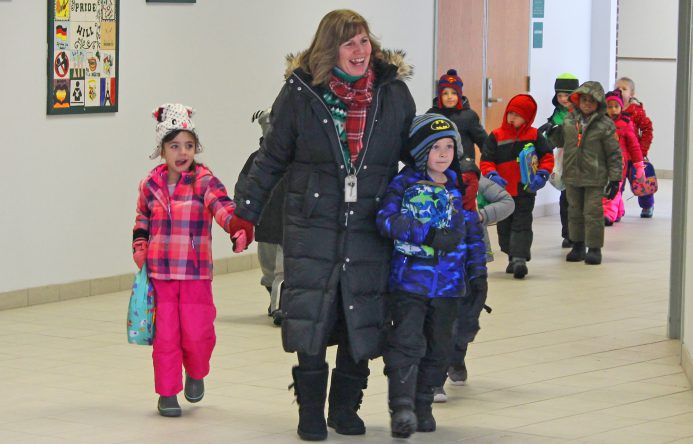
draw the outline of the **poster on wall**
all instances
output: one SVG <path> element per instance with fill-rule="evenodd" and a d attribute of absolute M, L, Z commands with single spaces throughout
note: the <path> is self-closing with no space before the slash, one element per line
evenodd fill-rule
<path fill-rule="evenodd" d="M 47 74 L 47 114 L 75 114 L 109 112 L 118 112 L 118 67 L 119 12 L 120 0 L 47 0 L 48 8 L 48 29 L 47 33 L 48 47 Z"/>

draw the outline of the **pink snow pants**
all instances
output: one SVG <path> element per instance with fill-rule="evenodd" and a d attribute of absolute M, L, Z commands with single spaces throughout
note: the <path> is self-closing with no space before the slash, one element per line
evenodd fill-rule
<path fill-rule="evenodd" d="M 609 219 L 611 222 L 615 222 L 619 218 L 623 217 L 625 213 L 625 209 L 621 189 L 623 184 L 623 180 L 619 184 L 619 190 L 615 197 L 611 200 L 607 200 L 606 198 L 602 198 L 602 200 L 604 211 L 604 217 Z"/>
<path fill-rule="evenodd" d="M 216 338 L 213 324 L 216 314 L 211 288 L 211 280 L 163 280 L 151 279 L 156 293 L 156 307 L 155 332 L 152 357 L 153 361 L 156 393 L 162 396 L 173 396 L 182 391 L 182 366 L 188 374 L 192 379 L 203 379 L 209 372 L 211 355 L 216 342 Z"/>
<path fill-rule="evenodd" d="M 604 198 L 602 200 L 604 211 L 604 217 L 609 219 L 611 222 L 615 222 L 619 218 L 623 217 L 625 213 L 625 208 L 622 196 L 622 188 L 626 179 L 627 167 L 628 167 L 627 162 L 624 161 L 622 176 L 622 180 L 619 184 L 619 190 L 616 196 L 611 201 Z"/>

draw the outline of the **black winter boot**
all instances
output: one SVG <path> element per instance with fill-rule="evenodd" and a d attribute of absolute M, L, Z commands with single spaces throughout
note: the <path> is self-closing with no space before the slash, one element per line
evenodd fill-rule
<path fill-rule="evenodd" d="M 171 396 L 160 396 L 157 405 L 157 409 L 160 415 L 166 417 L 180 417 L 182 413 L 181 408 L 177 400 L 177 395 Z"/>
<path fill-rule="evenodd" d="M 586 264 L 595 265 L 601 264 L 602 260 L 601 248 L 588 248 L 587 254 L 586 254 L 585 258 L 585 262 Z"/>
<path fill-rule="evenodd" d="M 526 259 L 521 257 L 514 257 L 512 261 L 513 267 L 513 277 L 516 279 L 523 279 L 526 275 L 528 273 L 528 269 L 526 263 Z"/>
<path fill-rule="evenodd" d="M 417 419 L 417 431 L 422 432 L 432 432 L 436 430 L 436 421 L 432 414 L 432 404 L 434 395 L 431 390 L 427 390 L 425 393 L 421 392 L 416 392 L 415 407 L 415 411 Z"/>
<path fill-rule="evenodd" d="M 389 372 L 388 377 L 388 390 L 389 408 L 391 419 L 391 436 L 394 438 L 407 438 L 417 430 L 417 420 L 414 410 L 414 400 L 415 396 L 418 367 L 414 365 L 408 367 L 396 369 Z"/>
<path fill-rule="evenodd" d="M 579 262 L 585 260 L 585 246 L 584 242 L 574 242 L 573 245 L 572 250 L 568 253 L 566 257 L 566 261 L 571 262 Z"/>
<path fill-rule="evenodd" d="M 333 369 L 330 385 L 327 425 L 332 428 L 338 433 L 344 435 L 364 435 L 366 431 L 364 423 L 357 414 L 361 404 L 363 396 L 363 391 L 367 386 L 367 378 L 357 376 L 345 373 L 337 369 Z"/>
<path fill-rule="evenodd" d="M 204 396 L 205 391 L 203 379 L 192 379 L 186 372 L 184 395 L 187 400 L 192 403 L 196 403 L 200 401 Z"/>
<path fill-rule="evenodd" d="M 327 439 L 327 430 L 324 413 L 324 409 L 327 391 L 328 367 L 326 363 L 323 368 L 319 370 L 303 370 L 296 366 L 292 368 L 292 374 L 294 383 L 289 386 L 290 390 L 293 386 L 299 408 L 299 421 L 297 432 L 300 438 L 307 441 L 319 441 Z"/>

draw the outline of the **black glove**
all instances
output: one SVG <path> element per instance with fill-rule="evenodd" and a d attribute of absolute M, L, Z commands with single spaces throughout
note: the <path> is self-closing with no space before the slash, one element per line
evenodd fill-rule
<path fill-rule="evenodd" d="M 605 187 L 603 193 L 603 195 L 606 199 L 610 200 L 614 199 L 618 192 L 620 183 L 618 182 L 620 181 L 609 181 Z"/>
<path fill-rule="evenodd" d="M 428 245 L 437 250 L 441 250 L 447 252 L 453 252 L 462 241 L 462 233 L 455 231 L 451 231 L 445 228 L 430 228 L 423 244 Z"/>
<path fill-rule="evenodd" d="M 488 286 L 487 277 L 477 277 L 470 281 L 469 282 L 469 288 L 472 296 L 476 298 L 477 297 L 482 296 L 485 301 L 488 290 Z"/>

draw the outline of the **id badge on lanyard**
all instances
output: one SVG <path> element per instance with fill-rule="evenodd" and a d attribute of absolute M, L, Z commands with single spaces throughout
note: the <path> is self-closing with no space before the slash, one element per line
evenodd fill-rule
<path fill-rule="evenodd" d="M 353 173 L 346 176 L 344 190 L 345 202 L 350 203 L 357 202 L 357 176 Z"/>

